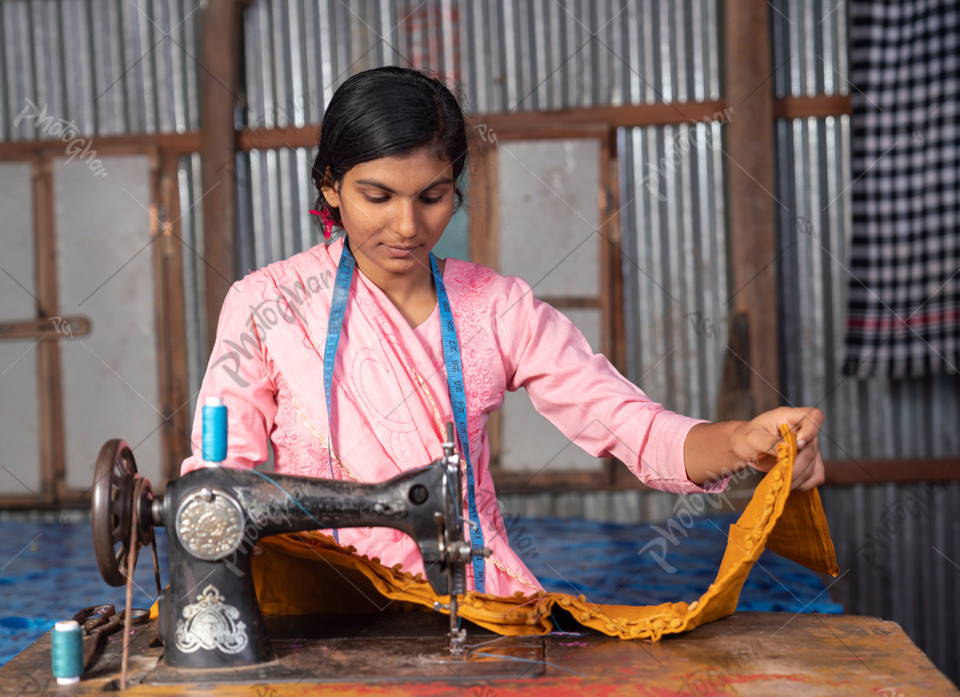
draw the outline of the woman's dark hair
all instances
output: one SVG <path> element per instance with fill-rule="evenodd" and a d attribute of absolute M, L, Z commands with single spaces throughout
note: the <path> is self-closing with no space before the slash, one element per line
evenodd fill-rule
<path fill-rule="evenodd" d="M 463 113 L 455 97 L 443 82 L 418 71 L 394 66 L 368 70 L 352 76 L 339 87 L 332 98 L 323 117 L 317 153 L 313 166 L 312 177 L 318 193 L 316 210 L 326 210 L 337 224 L 342 224 L 339 210 L 326 202 L 321 191 L 325 175 L 334 183 L 339 183 L 347 172 L 356 165 L 384 157 L 406 154 L 424 147 L 433 147 L 438 158 L 452 163 L 454 179 L 458 179 L 465 165 L 468 147 Z M 458 188 L 456 192 L 458 205 L 462 196 Z"/>

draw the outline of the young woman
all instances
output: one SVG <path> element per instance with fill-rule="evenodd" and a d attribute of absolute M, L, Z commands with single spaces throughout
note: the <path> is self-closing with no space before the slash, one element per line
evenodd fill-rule
<path fill-rule="evenodd" d="M 809 489 L 823 481 L 823 466 L 816 439 L 823 414 L 814 408 L 779 408 L 746 422 L 707 423 L 666 411 L 595 353 L 569 319 L 535 298 L 528 283 L 458 259 L 435 260 L 431 253 L 460 201 L 457 185 L 468 151 L 463 113 L 443 83 L 412 70 L 391 67 L 366 71 L 348 79 L 336 92 L 325 113 L 313 175 L 326 234 L 336 224 L 345 235 L 252 273 L 234 285 L 223 306 L 215 345 L 199 397 L 221 396 L 229 411 L 228 467 L 251 467 L 268 459 L 268 440 L 272 443 L 277 472 L 374 482 L 429 463 L 440 455 L 445 423 L 457 422 L 457 449 L 464 454 L 464 511 L 474 522 L 470 535 L 493 550 L 486 562 L 475 557 L 467 587 L 502 596 L 541 589 L 537 581 L 509 546 L 489 470 L 488 415 L 501 405 L 505 391 L 525 387 L 537 409 L 591 455 L 621 459 L 646 485 L 681 493 L 721 490 L 726 475 L 748 466 L 766 470 L 773 464 L 780 422 L 790 423 L 802 444 L 795 466 L 792 487 Z M 423 569 L 415 543 L 401 533 L 386 529 L 339 529 L 339 543 L 415 573 Z M 183 473 L 200 466 L 201 418 L 198 410 L 193 434 L 194 455 L 183 463 Z M 549 229 L 531 232 L 546 239 Z"/>

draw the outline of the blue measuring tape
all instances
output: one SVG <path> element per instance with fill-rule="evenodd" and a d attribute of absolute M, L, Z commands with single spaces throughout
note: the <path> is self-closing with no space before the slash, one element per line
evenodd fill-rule
<path fill-rule="evenodd" d="M 468 512 L 470 523 L 471 558 L 475 590 L 480 593 L 485 592 L 485 558 L 482 553 L 484 546 L 484 539 L 476 504 L 474 475 L 472 467 L 466 418 L 467 414 L 466 399 L 458 338 L 450 304 L 436 259 L 431 251 L 429 257 L 437 294 L 441 327 L 441 337 L 447 374 L 447 379 L 457 436 L 465 462 L 468 498 Z"/>
<path fill-rule="evenodd" d="M 470 457 L 466 418 L 467 410 L 459 343 L 449 301 L 436 259 L 431 251 L 429 257 L 437 295 L 441 325 L 441 336 L 447 373 L 448 386 L 458 440 L 465 460 L 474 587 L 477 592 L 485 593 L 484 540 L 476 503 L 474 476 Z M 345 239 L 334 286 L 324 354 L 324 385 L 328 418 L 328 434 L 330 434 L 331 394 L 334 363 L 342 328 L 348 294 L 356 262 Z M 328 437 L 328 456 L 330 452 L 331 433 Z M 331 478 L 333 477 L 332 460 L 330 456 Z M 336 529 L 333 536 L 339 541 Z"/>
<path fill-rule="evenodd" d="M 331 416 L 332 412 L 331 405 L 332 380 L 334 368 L 335 356 L 338 348 L 349 291 L 355 266 L 355 260 L 344 239 L 343 251 L 338 267 L 334 285 L 324 355 L 324 384 L 325 396 L 328 419 L 328 437 L 327 441 L 328 459 L 331 479 L 334 479 L 331 444 L 332 437 Z M 332 529 L 334 538 L 339 545 L 339 536 L 337 530 Z"/>

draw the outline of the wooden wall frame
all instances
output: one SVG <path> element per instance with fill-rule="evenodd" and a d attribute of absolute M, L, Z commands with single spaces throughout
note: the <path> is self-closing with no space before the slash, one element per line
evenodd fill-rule
<path fill-rule="evenodd" d="M 179 477 L 181 463 L 190 453 L 192 415 L 188 410 L 190 403 L 188 370 L 183 269 L 183 245 L 180 226 L 181 212 L 178 181 L 178 154 L 157 152 L 154 184 L 154 200 L 158 202 L 155 219 L 157 240 L 154 250 L 155 297 L 160 389 L 160 411 L 163 416 L 162 433 L 163 472 L 166 481 Z M 166 482 L 154 483 L 155 489 Z"/>
<path fill-rule="evenodd" d="M 754 0 L 728 0 L 724 11 L 725 67 L 726 96 L 736 110 L 726 129 L 726 167 L 724 173 L 727 199 L 728 251 L 730 259 L 729 315 L 738 317 L 745 330 L 746 345 L 736 354 L 732 347 L 737 345 L 734 322 L 730 324 L 724 372 L 739 369 L 745 380 L 739 395 L 732 395 L 729 390 L 718 399 L 719 419 L 724 420 L 765 412 L 780 405 L 777 294 L 776 257 L 775 161 L 774 114 L 772 89 L 759 89 L 774 73 L 771 58 L 768 5 Z M 732 413 L 721 413 L 732 408 Z"/>
<path fill-rule="evenodd" d="M 37 345 L 38 397 L 40 416 L 40 433 L 47 432 L 47 437 L 41 437 L 40 448 L 41 477 L 44 501 L 55 501 L 61 496 L 64 479 L 64 438 L 62 424 L 62 391 L 58 337 L 42 341 Z M 34 244 L 37 303 L 36 313 L 37 319 L 46 320 L 59 316 L 54 221 L 53 179 L 51 169 L 51 159 L 38 154 L 33 159 Z"/>
<path fill-rule="evenodd" d="M 191 416 L 188 412 L 186 344 L 183 308 L 183 268 L 178 181 L 178 157 L 201 152 L 203 144 L 201 132 L 184 133 L 140 134 L 89 137 L 90 147 L 103 155 L 150 154 L 157 162 L 150 184 L 155 196 L 154 230 L 158 235 L 154 261 L 157 285 L 160 410 L 164 416 L 163 450 L 166 475 L 173 478 L 188 451 Z M 468 122 L 473 132 L 485 131 L 489 138 L 516 139 L 568 138 L 588 135 L 600 138 L 606 151 L 606 167 L 601 172 L 604 210 L 617 210 L 616 129 L 699 122 L 720 117 L 728 106 L 724 100 L 698 102 L 633 105 L 469 116 Z M 38 316 L 56 316 L 56 281 L 52 242 L 53 204 L 48 161 L 64 152 L 60 140 L 0 141 L 0 161 L 25 161 L 34 163 L 34 220 L 37 248 Z M 0 508 L 56 506 L 88 502 L 88 494 L 63 490 L 63 447 L 58 349 L 55 342 L 43 341 L 39 365 L 43 419 L 55 425 L 48 440 L 41 445 L 43 493 L 37 497 L 0 496 Z M 500 481 L 501 491 L 579 490 L 585 488 L 637 488 L 637 480 L 620 465 L 609 462 L 599 482 L 596 473 L 551 473 L 538 477 L 536 488 L 525 487 L 522 481 Z M 236 134 L 236 150 L 316 147 L 319 123 L 301 127 L 244 130 Z M 773 118 L 804 118 L 849 115 L 852 111 L 849 95 L 821 95 L 773 100 Z M 483 200 L 480 187 L 473 184 L 473 177 L 490 178 L 495 171 L 495 147 L 479 138 L 473 145 L 471 179 L 472 215 L 476 223 L 478 211 L 497 206 L 495 200 Z M 619 269 L 619 221 L 613 213 L 602 232 L 606 241 L 603 264 L 608 270 L 606 293 L 613 298 L 622 298 L 622 280 Z M 618 337 L 624 336 L 622 312 L 611 305 L 601 307 Z M 495 236 L 484 241 L 470 237 L 471 258 L 490 259 L 491 252 L 483 245 L 497 242 Z M 625 361 L 625 345 L 616 341 L 604 351 L 621 370 Z M 492 446 L 497 428 L 491 428 Z M 852 475 L 842 474 L 839 479 L 846 481 Z"/>
<path fill-rule="evenodd" d="M 153 482 L 155 490 L 179 474 L 179 465 L 189 449 L 189 427 L 192 415 L 188 414 L 186 339 L 183 306 L 182 248 L 179 221 L 178 157 L 185 142 L 177 139 L 128 138 L 106 139 L 95 148 L 99 155 L 145 155 L 150 163 L 150 236 L 152 240 L 152 264 L 155 277 L 154 292 L 159 410 L 163 415 L 161 442 L 163 482 Z M 37 379 L 40 430 L 39 459 L 41 471 L 41 491 L 32 496 L 0 495 L 0 508 L 46 508 L 89 503 L 90 491 L 69 489 L 65 484 L 65 442 L 59 341 L 70 340 L 54 332 L 45 332 L 37 347 Z M 42 323 L 59 316 L 54 209 L 55 205 L 51 163 L 64 154 L 61 141 L 32 142 L 28 149 L 21 144 L 0 143 L 0 162 L 30 162 L 32 169 L 34 244 L 37 307 L 35 316 Z M 174 145 L 165 150 L 156 143 Z M 5 152 L 3 146 L 16 145 Z"/>
<path fill-rule="evenodd" d="M 844 486 L 895 483 L 900 484 L 928 482 L 960 481 L 960 457 L 945 458 L 901 460 L 840 460 L 826 462 L 826 485 Z"/>
<path fill-rule="evenodd" d="M 601 315 L 601 350 L 622 373 L 625 369 L 625 343 L 620 245 L 619 204 L 619 155 L 617 147 L 617 129 L 606 122 L 591 122 L 579 119 L 569 123 L 554 123 L 548 131 L 541 130 L 539 116 L 534 127 L 525 121 L 511 124 L 512 119 L 490 119 L 497 127 L 486 121 L 471 123 L 477 143 L 473 146 L 468 195 L 471 216 L 469 233 L 471 260 L 496 269 L 499 265 L 500 238 L 497 194 L 498 147 L 501 142 L 538 141 L 553 139 L 588 139 L 598 142 L 598 190 L 597 194 L 599 278 L 598 297 L 539 297 L 562 311 L 571 308 L 598 308 Z M 552 489 L 575 481 L 580 488 L 608 486 L 622 466 L 611 458 L 604 459 L 596 471 L 572 471 L 556 470 L 534 474 L 505 471 L 499 457 L 502 441 L 502 418 L 499 411 L 492 414 L 487 425 L 491 450 L 490 467 L 500 489 L 506 491 L 525 488 Z"/>

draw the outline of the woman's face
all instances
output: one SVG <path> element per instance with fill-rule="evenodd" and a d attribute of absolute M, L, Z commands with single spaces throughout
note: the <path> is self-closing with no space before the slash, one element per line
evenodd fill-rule
<path fill-rule="evenodd" d="M 424 148 L 405 155 L 389 156 L 357 165 L 348 171 L 338 186 L 324 186 L 322 192 L 329 205 L 337 207 L 352 250 L 362 271 L 375 282 L 398 275 L 430 273 L 428 255 L 441 236 L 452 216 L 455 204 L 455 184 L 451 162 L 438 159 L 433 149 Z"/>

